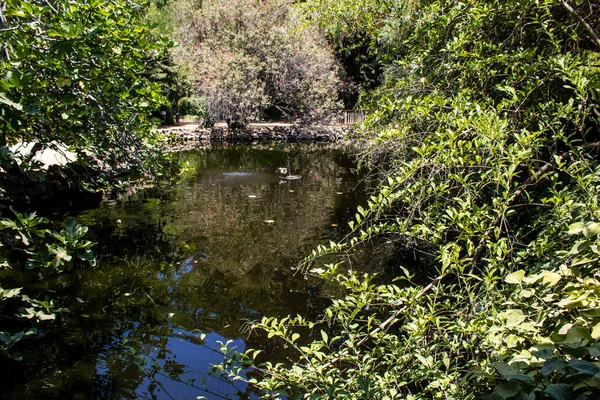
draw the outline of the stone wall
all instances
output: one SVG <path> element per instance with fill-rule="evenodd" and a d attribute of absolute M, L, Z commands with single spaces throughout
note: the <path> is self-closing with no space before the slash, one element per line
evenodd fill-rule
<path fill-rule="evenodd" d="M 169 134 L 171 143 L 178 143 L 190 141 L 205 142 L 213 141 L 242 142 L 267 141 L 275 141 L 294 142 L 303 141 L 312 142 L 316 141 L 325 142 L 336 142 L 342 140 L 348 131 L 349 127 L 339 126 L 303 126 L 287 124 L 256 124 L 240 130 L 231 130 L 226 127 L 218 126 L 208 129 L 203 128 L 175 127 L 163 129 L 163 132 Z"/>

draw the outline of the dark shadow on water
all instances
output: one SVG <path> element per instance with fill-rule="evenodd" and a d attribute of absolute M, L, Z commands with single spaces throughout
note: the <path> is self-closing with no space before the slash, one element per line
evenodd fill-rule
<path fill-rule="evenodd" d="M 211 373 L 211 365 L 224 361 L 218 347 L 227 342 L 241 352 L 248 346 L 264 350 L 263 359 L 287 361 L 297 357 L 281 341 L 269 340 L 257 334 L 248 337 L 244 332 L 248 322 L 267 316 L 303 315 L 317 318 L 328 303 L 328 286 L 321 281 L 294 273 L 292 268 L 318 244 L 342 238 L 348 231 L 347 221 L 354 215 L 357 206 L 366 203 L 365 185 L 354 171 L 355 162 L 348 149 L 327 145 L 290 145 L 229 146 L 178 154 L 191 168 L 178 185 L 147 189 L 122 200 L 106 202 L 77 216 L 79 222 L 90 227 L 89 238 L 97 243 L 95 251 L 100 261 L 97 267 L 52 280 L 21 282 L 29 292 L 50 294 L 59 307 L 67 309 L 34 340 L 26 342 L 20 349 L 24 361 L 0 360 L 2 398 L 36 399 L 57 398 L 135 399 L 208 398 L 257 398 L 253 389 L 239 383 L 234 387 Z M 399 256 L 390 250 L 390 254 L 367 255 L 353 267 L 372 272 Z M 279 179 L 280 166 L 302 176 L 301 180 L 288 181 Z"/>
<path fill-rule="evenodd" d="M 252 335 L 249 340 L 242 332 L 247 322 L 266 316 L 282 316 L 299 313 L 316 317 L 329 302 L 321 290 L 322 283 L 293 273 L 292 268 L 321 241 L 340 239 L 347 231 L 347 221 L 354 213 L 356 206 L 365 202 L 365 189 L 354 169 L 355 163 L 347 150 L 331 145 L 286 145 L 234 146 L 187 152 L 178 155 L 192 167 L 180 183 L 171 187 L 157 187 L 145 190 L 119 201 L 106 202 L 77 216 L 79 222 L 90 227 L 89 238 L 97 243 L 95 251 L 100 261 L 97 267 L 52 280 L 21 282 L 30 293 L 48 293 L 59 306 L 70 310 L 59 314 L 56 322 L 45 327 L 35 340 L 26 342 L 19 348 L 24 361 L 0 360 L 3 375 L 0 379 L 2 398 L 36 399 L 55 398 L 165 398 L 257 398 L 250 388 L 240 384 L 235 388 L 209 373 L 213 364 L 223 361 L 219 342 L 228 342 L 242 351 L 247 344 L 263 350 L 276 361 L 296 357 L 280 343 Z M 303 176 L 301 180 L 289 181 L 279 179 L 278 167 L 285 167 Z"/>

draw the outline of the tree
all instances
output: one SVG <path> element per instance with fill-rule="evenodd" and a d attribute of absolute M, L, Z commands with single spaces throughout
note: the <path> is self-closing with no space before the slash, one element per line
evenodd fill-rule
<path fill-rule="evenodd" d="M 386 0 L 313 0 L 298 3 L 298 7 L 304 19 L 324 32 L 344 70 L 344 78 L 347 82 L 346 89 L 343 95 L 346 108 L 353 108 L 357 102 L 359 95 L 375 88 L 381 84 L 384 68 L 393 60 L 397 59 L 399 54 L 389 47 L 389 43 L 386 39 L 387 31 L 387 26 L 398 20 L 398 14 L 403 12 L 410 3 Z"/>
<path fill-rule="evenodd" d="M 211 0 L 202 2 L 200 7 L 196 2 L 181 0 L 177 11 L 180 18 L 180 28 L 179 35 L 182 45 L 179 51 L 179 60 L 192 71 L 192 79 L 196 81 L 200 96 L 204 99 L 212 119 L 228 119 L 243 125 L 248 121 L 270 117 L 292 119 L 296 117 L 311 119 L 325 118 L 337 105 L 337 93 L 339 86 L 337 68 L 329 48 L 314 28 L 302 26 L 288 0 L 271 0 L 263 1 L 241 0 L 229 1 Z"/>
<path fill-rule="evenodd" d="M 95 184 L 99 185 L 117 169 L 138 169 L 156 176 L 160 174 L 164 159 L 157 146 L 160 140 L 149 114 L 165 101 L 159 85 L 146 77 L 146 64 L 159 59 L 173 43 L 150 35 L 150 28 L 141 21 L 149 2 L 124 0 L 25 0 L 1 0 L 0 5 L 0 196 L 4 204 L 12 202 L 18 207 L 0 220 L 2 243 L 0 269 L 15 267 L 40 270 L 40 279 L 51 274 L 67 272 L 79 266 L 96 263 L 91 248 L 94 244 L 82 238 L 88 230 L 69 219 L 62 230 L 50 229 L 50 221 L 35 214 L 20 213 L 27 205 L 15 193 L 27 186 L 39 187 L 47 176 L 34 159 L 36 152 L 48 148 L 59 150 L 66 148 L 76 154 L 79 169 L 70 169 L 75 174 L 91 170 L 91 179 L 97 178 L 99 171 L 108 172 Z M 16 322 L 0 334 L 0 351 L 5 351 L 24 337 L 35 333 L 28 320 L 41 321 L 54 319 L 54 302 L 34 300 L 39 293 L 24 293 L 21 288 L 0 288 L 0 312 Z M 23 155 L 10 151 L 10 145 L 33 143 L 32 151 Z M 55 186 L 60 183 L 71 184 L 75 177 L 58 170 Z M 22 312 L 17 314 L 17 307 L 22 307 Z"/>
<path fill-rule="evenodd" d="M 1 144 L 5 146 L 25 142 L 35 142 L 34 152 L 46 148 L 55 148 L 60 143 L 76 153 L 82 165 L 91 166 L 87 161 L 92 157 L 114 168 L 127 165 L 147 165 L 151 157 L 151 147 L 157 143 L 158 136 L 151 131 L 154 125 L 150 120 L 150 113 L 164 101 L 159 86 L 144 77 L 146 63 L 151 59 L 159 59 L 170 43 L 162 39 L 157 40 L 149 35 L 149 28 L 140 21 L 147 3 L 118 0 L 86 0 L 75 2 L 63 0 L 37 1 L 2 1 L 3 19 L 0 40 L 2 47 L 0 58 L 0 122 Z M 16 155 L 7 153 L 6 148 L 3 153 L 4 167 L 10 169 Z M 34 166 L 28 164 L 33 158 L 31 154 L 19 162 L 22 170 Z"/>

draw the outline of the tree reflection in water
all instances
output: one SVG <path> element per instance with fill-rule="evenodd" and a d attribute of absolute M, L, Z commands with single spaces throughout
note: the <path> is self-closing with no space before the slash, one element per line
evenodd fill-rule
<path fill-rule="evenodd" d="M 88 226 L 100 260 L 98 268 L 78 272 L 78 276 L 45 283 L 36 290 L 52 290 L 60 305 L 68 309 L 38 342 L 23 348 L 24 362 L 3 361 L 3 390 L 7 398 L 194 398 L 201 395 L 210 398 L 253 398 L 252 389 L 240 384 L 237 389 L 209 374 L 212 365 L 223 360 L 218 343 L 230 340 L 241 351 L 247 345 L 264 350 L 264 358 L 281 361 L 292 356 L 281 343 L 255 334 L 247 338 L 242 332 L 245 323 L 265 315 L 278 316 L 293 314 L 316 315 L 327 303 L 327 288 L 320 282 L 295 275 L 292 268 L 321 241 L 340 238 L 345 232 L 346 223 L 358 204 L 365 203 L 363 183 L 352 171 L 355 165 L 347 150 L 329 145 L 262 145 L 258 146 L 233 146 L 180 153 L 181 157 L 194 168 L 174 187 L 157 187 L 140 192 L 120 201 L 107 202 L 78 216 L 79 222 Z M 289 166 L 291 173 L 301 173 L 303 180 L 281 182 L 277 168 Z"/>

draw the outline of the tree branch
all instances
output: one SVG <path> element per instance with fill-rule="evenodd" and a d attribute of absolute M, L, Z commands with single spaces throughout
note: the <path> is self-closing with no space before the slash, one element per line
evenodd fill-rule
<path fill-rule="evenodd" d="M 8 23 L 4 15 L 4 11 L 6 10 L 6 5 L 7 5 L 6 1 L 1 1 L 0 4 L 0 21 L 1 25 L 0 25 L 3 31 L 7 31 L 9 30 Z M 4 48 L 4 51 L 6 59 L 10 61 L 10 56 L 8 48 L 8 43 L 4 42 L 6 43 L 2 43 L 2 47 Z"/>
<path fill-rule="evenodd" d="M 370 332 L 357 343 L 354 347 L 355 348 L 361 347 L 363 345 L 376 334 L 381 331 L 387 328 L 388 326 L 393 324 L 399 315 L 407 311 L 409 305 L 407 305 L 395 311 L 388 319 L 383 322 L 377 327 Z M 416 300 L 424 295 L 433 288 L 435 284 L 440 282 L 445 276 L 440 275 L 434 279 L 415 296 L 412 300 Z M 324 367 L 330 366 L 341 360 L 345 355 L 341 355 L 327 362 Z M 308 357 L 304 359 L 308 361 Z"/>
<path fill-rule="evenodd" d="M 591 37 L 597 46 L 600 48 L 600 39 L 589 24 L 586 22 L 580 14 L 576 12 L 574 8 L 566 1 L 562 1 L 563 5 L 572 16 L 580 22 Z"/>

